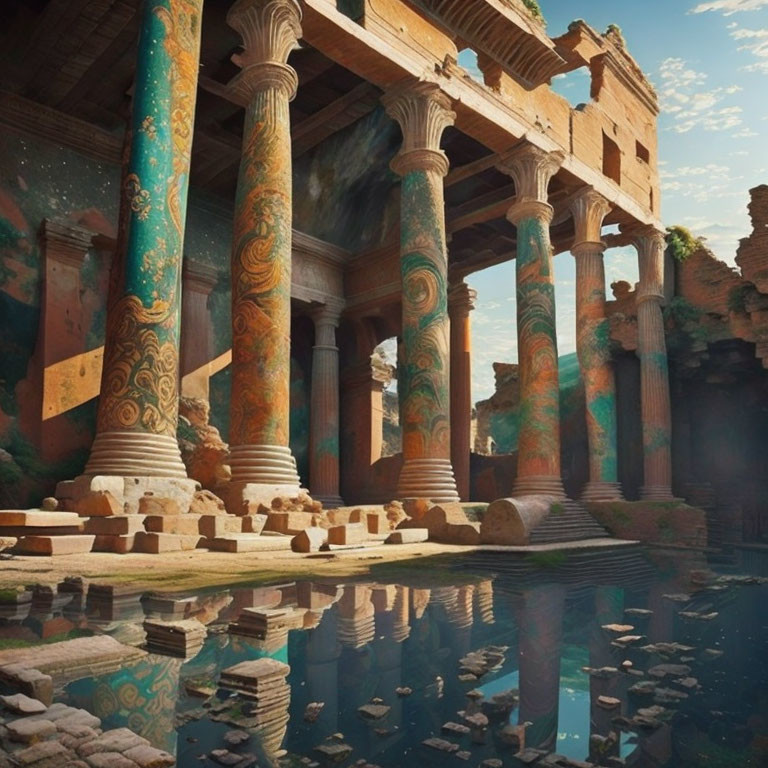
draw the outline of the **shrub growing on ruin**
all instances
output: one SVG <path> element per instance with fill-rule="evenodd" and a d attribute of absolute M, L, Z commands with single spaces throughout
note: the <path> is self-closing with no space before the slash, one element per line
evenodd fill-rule
<path fill-rule="evenodd" d="M 669 252 L 676 261 L 683 262 L 693 254 L 702 244 L 701 239 L 694 237 L 690 230 L 680 225 L 675 225 L 666 229 L 666 242 Z"/>

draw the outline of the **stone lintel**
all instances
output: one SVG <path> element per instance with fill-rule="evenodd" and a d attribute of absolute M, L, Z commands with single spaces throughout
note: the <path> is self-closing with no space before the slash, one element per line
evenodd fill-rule
<path fill-rule="evenodd" d="M 40 234 L 45 246 L 45 254 L 46 258 L 69 264 L 78 269 L 92 244 L 94 233 L 83 227 L 69 222 L 47 218 L 42 223 Z"/>

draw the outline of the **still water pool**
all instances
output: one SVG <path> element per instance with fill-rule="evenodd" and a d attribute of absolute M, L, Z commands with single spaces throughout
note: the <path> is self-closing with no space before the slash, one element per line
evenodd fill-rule
<path fill-rule="evenodd" d="M 183 595 L 135 593 L 127 589 L 78 589 L 75 582 L 57 591 L 38 590 L 0 609 L 1 656 L 35 643 L 106 634 L 143 653 L 108 669 L 76 664 L 54 674 L 54 701 L 85 709 L 101 719 L 103 729 L 127 727 L 176 757 L 179 768 L 222 765 L 296 766 L 333 764 L 410 768 L 434 765 L 477 766 L 581 765 L 583 760 L 606 766 L 746 768 L 768 765 L 768 584 L 760 577 L 768 568 L 758 556 L 750 564 L 714 569 L 701 554 L 681 551 L 651 552 L 635 549 L 536 557 L 478 554 L 441 569 L 390 567 L 364 581 L 312 581 L 236 587 Z M 187 642 L 154 640 L 146 647 L 145 622 L 174 622 L 195 620 Z M 257 659 L 273 659 L 260 665 L 230 668 Z M 151 634 L 173 631 L 163 624 Z M 247 677 L 256 668 L 258 680 Z"/>

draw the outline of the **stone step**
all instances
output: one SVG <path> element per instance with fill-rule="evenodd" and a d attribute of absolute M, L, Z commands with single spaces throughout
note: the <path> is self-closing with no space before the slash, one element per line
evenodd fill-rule
<path fill-rule="evenodd" d="M 77 526 L 83 521 L 76 513 L 70 512 L 48 511 L 36 509 L 28 510 L 8 510 L 0 511 L 0 527 L 12 526 L 39 527 L 56 527 Z"/>
<path fill-rule="evenodd" d="M 167 552 L 195 550 L 198 546 L 201 538 L 199 534 L 191 535 L 184 535 L 168 533 L 146 532 L 139 532 L 135 534 L 133 551 L 142 553 L 157 554 Z"/>
<path fill-rule="evenodd" d="M 123 536 L 136 533 L 144 530 L 143 524 L 144 520 L 143 516 L 135 515 L 118 515 L 107 517 L 95 517 L 85 519 L 85 525 L 84 529 L 85 533 L 101 536 L 109 535 L 112 536 Z"/>
<path fill-rule="evenodd" d="M 259 534 L 235 533 L 210 539 L 204 539 L 202 545 L 216 551 L 238 553 L 243 552 L 291 550 L 291 536 L 263 536 Z"/>
<path fill-rule="evenodd" d="M 43 535 L 27 535 L 21 537 L 15 548 L 16 554 L 22 554 L 56 556 L 91 553 L 95 540 L 95 535 L 61 535 L 57 536 Z"/>
<path fill-rule="evenodd" d="M 551 512 L 547 518 L 531 533 L 530 544 L 554 543 L 599 538 L 611 538 L 610 534 L 591 516 L 583 505 L 575 501 L 567 500 L 559 503 L 561 510 Z"/>
<path fill-rule="evenodd" d="M 135 540 L 135 534 L 116 535 L 110 534 L 96 534 L 92 552 L 109 552 L 119 554 L 125 554 L 133 551 Z"/>

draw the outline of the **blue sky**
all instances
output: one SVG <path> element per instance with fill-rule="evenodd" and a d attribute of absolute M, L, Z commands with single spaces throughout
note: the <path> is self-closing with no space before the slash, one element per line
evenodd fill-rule
<path fill-rule="evenodd" d="M 717 256 L 732 265 L 739 239 L 750 233 L 747 208 L 749 188 L 768 180 L 768 0 L 582 0 L 539 0 L 551 36 L 562 34 L 574 18 L 581 18 L 601 32 L 612 22 L 621 26 L 628 48 L 658 90 L 662 112 L 659 118 L 659 153 L 662 182 L 662 219 L 666 225 L 683 224 L 705 239 Z M 473 315 L 473 402 L 490 396 L 494 390 L 492 362 L 517 362 L 513 261 L 471 276 L 467 281 L 479 292 Z M 559 354 L 575 352 L 574 258 L 566 252 L 555 259 Z M 618 279 L 637 281 L 635 249 L 613 249 L 606 252 L 606 285 Z M 588 99 L 588 77 L 577 75 L 555 81 L 554 87 L 574 103 Z"/>

